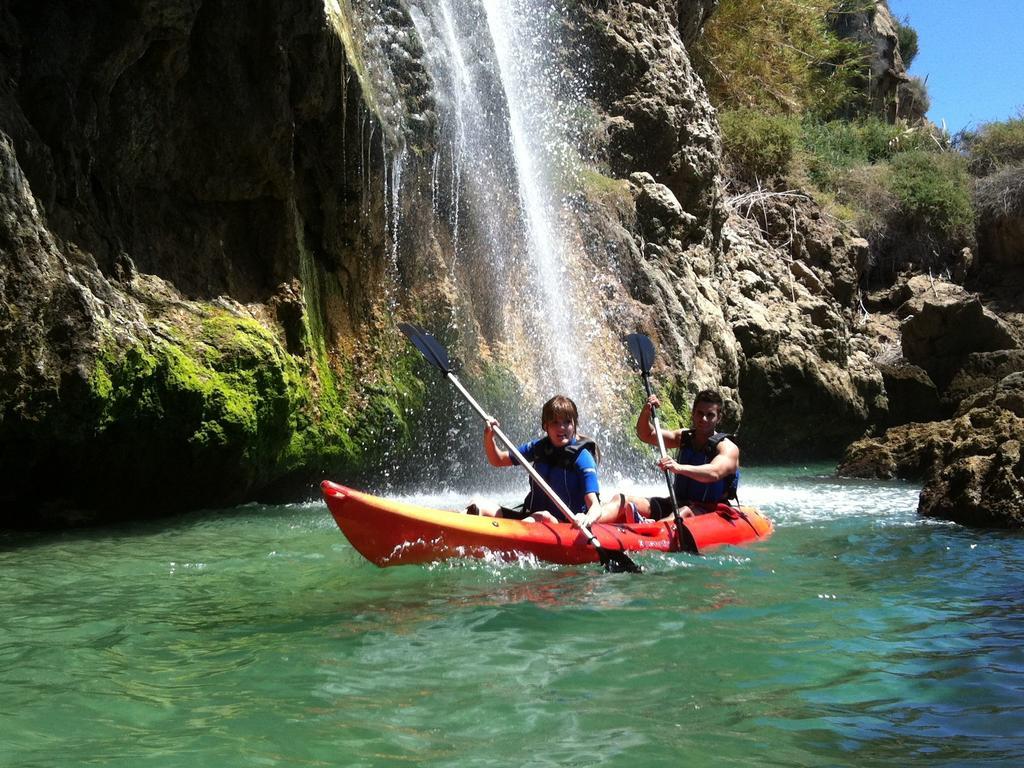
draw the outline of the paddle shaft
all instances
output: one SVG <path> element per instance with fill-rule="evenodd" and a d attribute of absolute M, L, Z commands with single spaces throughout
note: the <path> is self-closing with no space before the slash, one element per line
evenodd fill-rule
<path fill-rule="evenodd" d="M 548 497 L 561 513 L 581 531 L 595 548 L 601 549 L 602 545 L 596 537 L 571 511 L 565 503 L 536 470 L 525 458 L 513 443 L 502 431 L 498 426 L 492 425 L 493 431 L 509 451 L 528 472 L 535 483 Z M 477 412 L 485 422 L 490 423 L 492 419 L 467 390 L 463 386 L 453 372 L 446 371 L 445 375 Z"/>
<path fill-rule="evenodd" d="M 663 470 L 667 484 L 675 522 L 680 542 L 680 549 L 683 549 L 682 542 L 683 536 L 682 531 L 683 521 L 678 512 L 679 507 L 674 488 L 674 480 L 668 470 Z M 661 430 L 656 407 L 652 405 L 651 410 L 653 425 L 659 449 L 661 456 L 668 456 Z M 648 397 L 652 396 L 652 391 L 648 373 L 642 372 L 642 378 Z"/>

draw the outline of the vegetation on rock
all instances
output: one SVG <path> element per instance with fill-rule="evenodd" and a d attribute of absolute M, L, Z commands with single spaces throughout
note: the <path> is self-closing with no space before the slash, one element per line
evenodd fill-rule
<path fill-rule="evenodd" d="M 1007 120 L 987 123 L 973 131 L 965 131 L 955 138 L 960 150 L 969 158 L 969 169 L 975 176 L 984 176 L 998 171 L 1008 166 L 1024 164 L 1024 116 Z"/>
<path fill-rule="evenodd" d="M 989 221 L 1007 217 L 1024 217 L 1024 162 L 1018 165 L 1006 167 L 978 181 L 974 188 L 974 200 L 979 221 Z"/>
<path fill-rule="evenodd" d="M 837 35 L 835 16 L 866 11 L 868 4 L 830 2 L 753 4 L 725 0 L 711 21 L 697 50 L 697 64 L 707 79 L 711 97 L 722 109 L 720 118 L 726 167 L 736 193 L 751 185 L 773 189 L 803 189 L 821 200 L 835 216 L 857 226 L 872 242 L 875 265 L 891 277 L 908 264 L 946 267 L 964 248 L 974 245 L 974 212 L 963 160 L 951 147 L 948 137 L 927 124 L 912 125 L 868 112 L 867 42 Z M 977 147 L 989 163 L 1014 158 L 1013 128 L 992 127 L 963 142 Z M 897 50 L 904 54 L 904 63 L 916 54 L 918 37 L 908 21 L 894 22 Z M 904 82 L 900 98 L 927 99 L 922 83 Z M 845 119 L 829 119 L 841 113 Z"/>
<path fill-rule="evenodd" d="M 788 116 L 768 114 L 749 107 L 724 111 L 720 115 L 724 156 L 731 177 L 752 184 L 768 183 L 773 179 L 787 175 L 799 142 L 799 124 Z"/>
<path fill-rule="evenodd" d="M 898 155 L 891 164 L 890 186 L 899 204 L 897 212 L 899 224 L 913 245 L 909 252 L 920 264 L 942 266 L 944 254 L 951 254 L 964 245 L 973 244 L 975 216 L 971 200 L 969 180 L 964 159 L 950 152 L 940 153 L 916 151 Z"/>
<path fill-rule="evenodd" d="M 51 426 L 61 454 L 87 453 L 93 457 L 84 475 L 70 475 L 80 499 L 100 500 L 106 518 L 138 514 L 138 509 L 121 510 L 123 500 L 150 495 L 147 514 L 199 505 L 234 504 L 282 483 L 317 480 L 321 474 L 336 471 L 356 472 L 380 460 L 388 449 L 410 442 L 409 414 L 417 412 L 424 396 L 421 379 L 413 369 L 413 356 L 403 351 L 375 371 L 357 370 L 352 361 L 335 366 L 327 361 L 323 339 L 307 338 L 308 348 L 319 351 L 308 358 L 288 353 L 274 332 L 236 307 L 187 302 L 151 320 L 157 334 L 125 347 L 111 339 L 97 355 L 86 391 L 76 396 L 91 428 L 85 431 Z"/>
<path fill-rule="evenodd" d="M 859 111 L 866 103 L 863 87 L 867 55 L 866 45 L 858 41 L 839 37 L 831 23 L 833 14 L 846 11 L 846 3 L 837 3 L 833 0 L 780 0 L 770 3 L 751 3 L 744 0 L 723 0 L 705 27 L 703 36 L 693 50 L 694 63 L 706 84 L 713 104 L 726 109 L 748 108 L 770 113 L 833 115 L 838 111 Z"/>
<path fill-rule="evenodd" d="M 909 69 L 913 61 L 916 57 L 919 51 L 919 41 L 917 31 L 911 26 L 907 17 L 896 21 L 896 30 L 898 42 L 898 47 L 905 67 Z"/>

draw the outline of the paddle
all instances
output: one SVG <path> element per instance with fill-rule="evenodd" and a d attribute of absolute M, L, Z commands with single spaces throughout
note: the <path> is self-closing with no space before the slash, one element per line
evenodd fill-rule
<path fill-rule="evenodd" d="M 648 397 L 653 393 L 650 383 L 650 370 L 654 362 L 655 348 L 650 338 L 643 334 L 635 333 L 627 336 L 625 340 L 635 365 L 639 369 Z M 692 533 L 684 524 L 678 510 L 679 506 L 675 495 L 674 484 L 669 472 L 665 469 L 664 474 L 668 487 L 678 538 L 679 550 L 699 555 L 698 547 Z M 666 456 L 667 454 L 657 414 L 657 408 L 652 407 L 653 424 L 661 456 Z"/>
<path fill-rule="evenodd" d="M 599 541 L 584 523 L 579 520 L 557 494 L 544 480 L 536 470 L 523 456 L 512 442 L 497 426 L 493 426 L 493 431 L 505 446 L 528 472 L 536 485 L 547 495 L 563 515 L 585 535 L 598 554 L 600 561 L 607 571 L 640 573 L 642 569 L 621 550 L 609 550 L 601 546 Z M 431 364 L 438 368 L 486 422 L 493 421 L 490 417 L 463 386 L 452 370 L 446 350 L 432 335 L 420 327 L 407 323 L 399 323 L 398 327 Z"/>

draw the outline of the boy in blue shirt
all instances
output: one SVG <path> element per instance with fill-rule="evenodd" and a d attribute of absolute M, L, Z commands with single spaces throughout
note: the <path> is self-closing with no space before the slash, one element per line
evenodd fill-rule
<path fill-rule="evenodd" d="M 528 460 L 574 514 L 584 514 L 593 508 L 599 508 L 599 483 L 597 469 L 599 453 L 594 441 L 577 433 L 578 413 L 575 403 L 565 395 L 557 395 L 545 403 L 540 417 L 546 436 L 518 446 L 520 453 Z M 491 501 L 475 500 L 467 508 L 467 512 L 486 516 L 519 518 L 529 521 L 568 522 L 544 492 L 531 479 L 529 492 L 520 510 L 503 507 Z M 483 435 L 484 449 L 490 465 L 497 467 L 512 466 L 517 462 L 512 454 L 495 443 L 493 429 L 498 422 L 491 420 L 486 423 Z"/>

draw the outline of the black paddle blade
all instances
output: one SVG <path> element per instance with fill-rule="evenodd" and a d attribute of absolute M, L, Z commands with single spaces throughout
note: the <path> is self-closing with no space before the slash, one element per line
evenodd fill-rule
<path fill-rule="evenodd" d="M 680 551 L 692 554 L 700 554 L 698 546 L 692 533 L 685 525 L 681 517 L 678 517 L 676 521 L 677 534 Z"/>
<path fill-rule="evenodd" d="M 643 375 L 649 375 L 655 356 L 655 349 L 652 341 L 646 335 L 638 333 L 633 333 L 625 337 L 625 341 L 636 366 Z"/>
<path fill-rule="evenodd" d="M 432 335 L 421 327 L 413 324 L 403 322 L 398 324 L 398 328 L 406 335 L 414 346 L 423 354 L 427 361 L 439 368 L 446 375 L 451 369 L 449 358 L 446 350 Z"/>
<path fill-rule="evenodd" d="M 641 573 L 643 569 L 632 560 L 622 551 L 610 551 L 598 546 L 597 550 L 600 561 L 607 572 L 616 573 L 624 572 L 629 573 Z"/>

